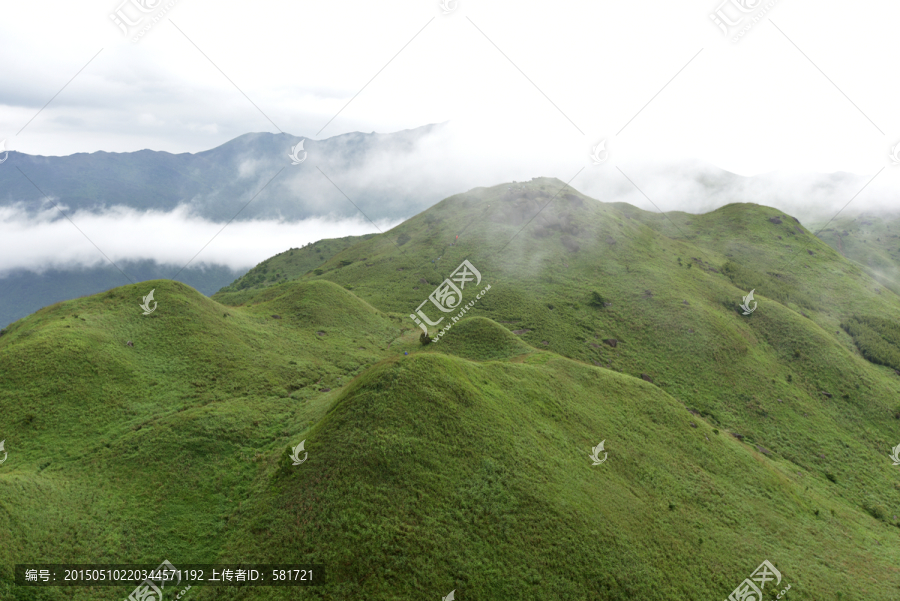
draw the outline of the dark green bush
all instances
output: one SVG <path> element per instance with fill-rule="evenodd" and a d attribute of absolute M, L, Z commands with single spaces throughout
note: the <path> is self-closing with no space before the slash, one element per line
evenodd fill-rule
<path fill-rule="evenodd" d="M 602 308 L 605 306 L 606 300 L 601 294 L 594 290 L 591 294 L 591 299 L 588 303 L 592 306 Z"/>
<path fill-rule="evenodd" d="M 887 517 L 887 512 L 884 506 L 870 499 L 868 499 L 863 502 L 863 509 L 874 518 L 880 521 L 885 521 Z"/>

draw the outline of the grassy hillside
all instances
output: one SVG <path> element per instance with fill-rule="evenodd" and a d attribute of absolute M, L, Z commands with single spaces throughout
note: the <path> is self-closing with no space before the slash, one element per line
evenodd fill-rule
<path fill-rule="evenodd" d="M 845 257 L 861 265 L 878 282 L 895 293 L 900 295 L 900 214 L 868 214 L 864 213 L 853 217 L 840 217 L 827 224 L 814 224 L 810 226 L 817 232 L 824 227 L 820 234 L 820 238 Z"/>
<path fill-rule="evenodd" d="M 206 295 L 211 295 L 221 288 L 223 283 L 231 282 L 243 272 L 220 265 L 189 266 L 179 272 L 183 265 L 162 265 L 150 260 L 117 262 L 118 269 L 108 264 L 82 269 L 50 269 L 40 274 L 25 270 L 18 270 L 4 275 L 0 280 L 0 329 L 32 313 L 37 309 L 60 301 L 105 291 L 128 282 L 123 272 L 136 282 L 179 274 L 179 280 Z"/>
<path fill-rule="evenodd" d="M 360 241 L 370 239 L 374 234 L 362 236 L 351 236 L 335 239 L 324 239 L 296 249 L 290 249 L 267 259 L 227 286 L 220 289 L 215 295 L 218 300 L 227 304 L 239 304 L 259 290 L 286 281 L 296 279 L 317 267 L 338 253 Z"/>
<path fill-rule="evenodd" d="M 832 482 L 796 473 L 789 462 L 762 453 L 689 414 L 679 402 L 647 382 L 538 352 L 517 363 L 477 363 L 442 354 L 423 354 L 379 364 L 346 389 L 325 418 L 309 432 L 311 464 L 303 471 L 284 463 L 269 473 L 236 527 L 255 536 L 234 536 L 227 555 L 266 562 L 287 555 L 297 562 L 327 559 L 333 585 L 301 598 L 436 598 L 454 588 L 461 599 L 699 599 L 724 597 L 736 584 L 736 575 L 757 567 L 750 557 L 774 557 L 800 598 L 823 598 L 825 591 L 866 591 L 866 598 L 895 598 L 896 580 L 889 584 L 883 576 L 896 573 L 896 529 L 871 526 L 872 518 L 835 501 Z M 604 437 L 609 461 L 593 467 L 586 455 Z M 273 592 L 271 599 L 300 598 Z"/>
<path fill-rule="evenodd" d="M 723 599 L 766 558 L 791 586 L 787 599 L 896 600 L 900 595 L 900 470 L 887 455 L 900 441 L 900 378 L 889 363 L 900 350 L 898 297 L 782 212 L 757 205 L 730 205 L 706 215 L 657 215 L 588 198 L 549 178 L 454 195 L 389 232 L 351 244 L 311 271 L 286 273 L 288 254 L 278 268 L 288 277 L 207 298 L 181 283 L 158 280 L 54 305 L 11 325 L 0 338 L 0 433 L 10 457 L 0 470 L 0 599 L 124 598 L 130 591 L 12 587 L 13 564 L 29 561 L 188 563 L 230 561 L 325 564 L 328 584 L 310 589 L 192 587 L 188 599 L 439 599 L 455 589 L 456 599 Z M 466 258 L 483 276 L 462 290 L 466 304 L 480 288 L 492 287 L 436 344 L 420 345 L 420 329 L 408 316 Z M 287 449 L 304 440 L 309 460 L 292 467 Z M 145 317 L 137 305 L 152 287 L 160 307 Z M 738 306 L 752 287 L 759 307 L 746 317 Z M 609 459 L 594 467 L 587 455 L 602 440 Z"/>

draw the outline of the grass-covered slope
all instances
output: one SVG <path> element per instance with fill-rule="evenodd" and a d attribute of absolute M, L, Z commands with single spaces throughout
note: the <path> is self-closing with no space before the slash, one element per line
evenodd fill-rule
<path fill-rule="evenodd" d="M 256 492 L 239 515 L 225 557 L 258 561 L 322 562 L 328 566 L 329 586 L 297 593 L 273 589 L 266 599 L 376 598 L 381 599 L 439 598 L 455 588 L 459 599 L 722 599 L 765 557 L 775 561 L 800 599 L 823 599 L 835 591 L 887 599 L 897 596 L 896 528 L 873 527 L 871 517 L 836 500 L 832 482 L 797 473 L 789 462 L 768 455 L 689 414 L 677 401 L 648 382 L 541 353 L 520 364 L 501 362 L 476 363 L 445 355 L 428 353 L 382 362 L 349 385 L 322 420 L 305 434 L 309 460 L 293 467 L 286 454 L 259 475 Z M 589 450 L 605 438 L 608 459 L 597 467 L 588 459 Z"/>
<path fill-rule="evenodd" d="M 179 280 L 206 295 L 211 295 L 221 288 L 224 283 L 231 282 L 244 271 L 220 265 L 185 266 L 181 265 L 162 265 L 150 260 L 135 261 L 118 261 L 115 267 L 109 264 L 92 267 L 65 269 L 48 269 L 40 274 L 24 269 L 4 273 L 0 279 L 0 329 L 5 327 L 45 306 L 64 300 L 95 294 L 127 283 L 124 272 L 134 281 L 162 279 L 178 274 Z"/>
<path fill-rule="evenodd" d="M 502 326 L 489 319 L 475 316 L 461 320 L 453 329 L 453 335 L 440 341 L 440 349 L 437 344 L 432 344 L 426 350 L 454 355 L 468 359 L 480 361 L 510 359 L 533 353 L 534 349 L 521 341 L 518 337 Z"/>
<path fill-rule="evenodd" d="M 864 213 L 851 217 L 838 217 L 829 223 L 811 224 L 811 229 L 819 233 L 819 237 L 843 256 L 859 264 L 877 281 L 894 292 L 900 295 L 900 216 L 896 212 L 884 214 L 868 214 Z"/>
<path fill-rule="evenodd" d="M 293 433 L 284 428 L 285 421 L 313 424 L 325 413 L 329 388 L 338 388 L 377 360 L 400 332 L 396 322 L 329 282 L 293 283 L 279 290 L 291 299 L 293 311 L 315 310 L 314 329 L 286 310 L 279 320 L 273 309 L 284 310 L 282 296 L 244 311 L 221 306 L 178 282 L 152 281 L 48 307 L 8 328 L 0 338 L 0 429 L 10 455 L 0 471 L 0 544 L 0 598 L 8 598 L 13 565 L 28 558 L 85 562 L 159 562 L 158 554 L 207 562 L 217 555 L 229 517 L 245 497 L 256 470 L 256 463 L 276 438 L 278 451 Z M 144 316 L 137 304 L 153 288 L 158 308 Z M 352 323 L 352 332 L 326 326 Z"/>
<path fill-rule="evenodd" d="M 220 289 L 216 294 L 217 300 L 229 304 L 238 304 L 255 291 L 286 281 L 296 279 L 319 266 L 339 252 L 363 240 L 371 238 L 372 234 L 363 236 L 349 236 L 341 238 L 320 240 L 300 248 L 290 249 L 263 261 L 231 284 Z"/>
<path fill-rule="evenodd" d="M 0 436 L 10 454 L 0 470 L 0 559 L 0 599 L 98 598 L 97 590 L 11 588 L 12 565 L 27 561 L 162 562 L 268 561 L 324 563 L 329 584 L 309 589 L 194 587 L 195 599 L 437 599 L 456 589 L 456 599 L 723 599 L 766 558 L 779 567 L 794 599 L 892 600 L 900 597 L 900 470 L 887 455 L 900 441 L 900 380 L 891 367 L 868 360 L 859 345 L 890 358 L 900 315 L 899 299 L 782 212 L 755 205 L 730 205 L 704 216 L 658 215 L 585 197 L 554 179 L 540 179 L 457 194 L 386 233 L 344 248 L 313 271 L 209 299 L 178 283 L 157 280 L 55 305 L 13 324 L 0 338 Z M 466 304 L 477 290 L 492 287 L 437 344 L 420 345 L 420 328 L 408 317 L 467 258 L 483 276 L 463 289 Z M 310 459 L 293 467 L 285 451 L 303 440 Z M 160 307 L 145 317 L 137 305 L 152 287 Z M 587 455 L 603 439 L 610 458 L 594 467 Z M 759 307 L 746 317 L 737 306 L 752 287 Z"/>

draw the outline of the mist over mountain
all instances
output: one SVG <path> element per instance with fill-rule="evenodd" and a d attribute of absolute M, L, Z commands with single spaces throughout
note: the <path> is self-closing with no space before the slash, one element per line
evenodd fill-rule
<path fill-rule="evenodd" d="M 247 133 L 205 152 L 176 154 L 149 150 L 126 153 L 93 152 L 61 156 L 34 156 L 11 151 L 9 162 L 0 169 L 0 207 L 15 208 L 34 218 L 52 202 L 73 211 L 103 212 L 119 205 L 137 210 L 169 212 L 184 204 L 192 215 L 218 222 L 233 218 L 298 220 L 328 215 L 336 218 L 358 216 L 360 211 L 371 219 L 402 219 L 418 213 L 451 194 L 478 186 L 539 176 L 554 176 L 569 182 L 597 198 L 627 202 L 643 208 L 703 213 L 734 201 L 770 204 L 806 220 L 833 215 L 862 189 L 871 176 L 846 173 L 819 174 L 774 172 L 745 178 L 696 159 L 665 162 L 592 166 L 585 156 L 517 152 L 504 155 L 501 148 L 488 164 L 483 153 L 494 151 L 470 146 L 464 132 L 445 122 L 387 134 L 354 132 L 320 140 L 285 134 Z M 877 181 L 849 210 L 900 211 L 900 194 Z M 300 165 L 292 165 L 289 151 L 301 141 L 306 158 Z"/>
<path fill-rule="evenodd" d="M 870 601 L 900 601 L 900 118 L 895 61 L 900 2 L 555 2 L 536 6 L 514 1 L 286 2 L 115 0 L 92 2 L 4 2 L 0 33 L 0 601 Z M 177 582 L 118 567 L 175 568 Z"/>
<path fill-rule="evenodd" d="M 869 176 L 846 173 L 810 174 L 771 173 L 746 178 L 698 160 L 632 164 L 592 164 L 576 154 L 531 152 L 529 148 L 496 148 L 472 144 L 472 133 L 444 122 L 392 133 L 349 133 L 318 140 L 285 134 L 247 133 L 208 151 L 176 154 L 148 150 L 126 153 L 93 152 L 61 156 L 33 156 L 13 151 L 0 167 L 0 323 L 6 324 L 52 302 L 148 278 L 176 277 L 207 294 L 227 285 L 261 261 L 280 252 L 326 238 L 340 238 L 384 231 L 451 195 L 485 185 L 552 175 L 603 202 L 624 202 L 648 211 L 705 213 L 737 201 L 775 207 L 806 222 L 825 223 L 837 214 L 848 218 L 860 212 L 889 215 L 898 211 L 890 171 L 868 184 Z M 291 164 L 290 151 L 302 142 L 301 164 Z"/>
<path fill-rule="evenodd" d="M 14 564 L 88 557 L 96 563 L 142 561 L 314 564 L 326 570 L 315 587 L 248 587 L 230 595 L 250 601 L 359 598 L 382 600 L 458 597 L 464 599 L 600 599 L 613 601 L 727 598 L 765 560 L 779 572 L 760 600 L 790 588 L 788 598 L 895 601 L 898 590 L 900 473 L 889 454 L 900 452 L 900 297 L 845 254 L 866 257 L 869 235 L 892 240 L 894 222 L 848 224 L 841 253 L 781 209 L 737 201 L 700 216 L 676 210 L 665 214 L 592 198 L 556 178 L 535 178 L 456 193 L 382 234 L 321 241 L 274 255 L 211 298 L 171 278 L 151 280 L 48 306 L 0 330 L 0 426 L 9 456 L 0 469 L 0 498 L 15 498 L 0 515 L 0 598 L 30 598 L 13 578 Z M 98 591 L 52 587 L 32 599 L 97 599 Z M 198 601 L 223 598 L 223 589 L 200 583 L 189 594 Z M 428 336 L 410 316 L 418 306 L 429 319 Z M 149 314 L 137 305 L 152 287 L 156 294 Z M 452 277 L 460 295 L 437 295 Z M 459 278 L 465 260 L 478 272 Z"/>

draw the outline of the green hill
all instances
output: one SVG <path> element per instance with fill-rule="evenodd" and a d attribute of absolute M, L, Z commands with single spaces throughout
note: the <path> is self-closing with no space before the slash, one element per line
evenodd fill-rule
<path fill-rule="evenodd" d="M 872 214 L 862 213 L 852 217 L 839 217 L 829 223 L 814 224 L 813 229 L 818 233 L 821 229 L 820 238 L 845 257 L 861 265 L 873 279 L 896 294 L 900 294 L 900 214 Z"/>
<path fill-rule="evenodd" d="M 11 584 L 16 562 L 318 563 L 325 566 L 327 583 L 309 588 L 191 588 L 187 599 L 439 599 L 455 589 L 455 599 L 725 599 L 766 558 L 782 573 L 788 600 L 894 600 L 900 597 L 900 470 L 887 455 L 900 441 L 900 380 L 890 363 L 900 350 L 900 299 L 792 219 L 770 207 L 735 203 L 705 215 L 658 214 L 590 199 L 551 178 L 456 194 L 382 235 L 357 240 L 312 269 L 273 262 L 285 276 L 207 298 L 181 283 L 158 280 L 53 305 L 11 325 L 0 337 L 0 432 L 10 456 L 0 469 L 0 599 L 125 598 L 132 588 L 24 588 Z M 420 344 L 421 328 L 409 317 L 420 305 L 432 321 L 441 314 L 427 298 L 466 259 L 482 274 L 462 290 L 464 305 L 491 286 L 437 342 Z M 294 467 L 287 451 L 303 440 L 309 460 Z M 149 316 L 137 306 L 152 288 L 159 305 Z M 753 288 L 758 306 L 747 316 L 738 305 Z M 603 440 L 608 459 L 594 466 L 588 454 Z"/>
<path fill-rule="evenodd" d="M 217 299 L 228 304 L 237 304 L 248 298 L 252 292 L 282 282 L 298 278 L 317 267 L 338 253 L 362 240 L 370 239 L 373 234 L 362 236 L 349 236 L 341 238 L 321 240 L 296 249 L 290 249 L 263 261 L 231 284 L 220 289 L 217 293 Z"/>

